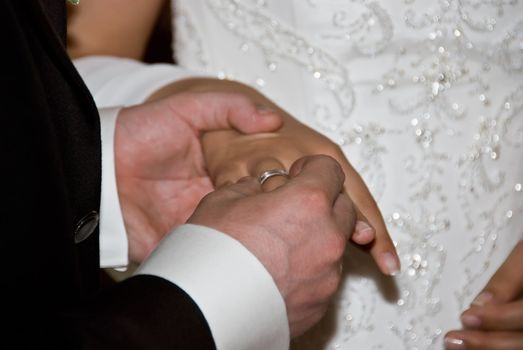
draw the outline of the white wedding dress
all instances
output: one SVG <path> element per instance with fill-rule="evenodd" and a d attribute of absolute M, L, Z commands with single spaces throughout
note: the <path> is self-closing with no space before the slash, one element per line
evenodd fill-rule
<path fill-rule="evenodd" d="M 330 311 L 321 323 L 292 344 L 293 349 L 442 349 L 442 338 L 448 330 L 460 327 L 459 316 L 523 235 L 523 0 L 180 0 L 175 2 L 176 58 L 180 65 L 226 79 L 234 79 L 253 85 L 304 123 L 327 135 L 342 146 L 348 158 L 363 176 L 378 202 L 402 260 L 402 272 L 394 278 L 382 278 L 367 256 L 353 249 L 347 252 L 345 281 Z"/>

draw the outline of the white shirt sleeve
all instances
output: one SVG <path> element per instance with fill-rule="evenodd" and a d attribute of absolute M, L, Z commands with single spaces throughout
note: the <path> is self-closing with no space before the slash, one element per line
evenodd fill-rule
<path fill-rule="evenodd" d="M 290 339 L 286 309 L 283 299 L 271 276 L 258 259 L 238 241 L 220 232 L 207 227 L 195 225 L 181 225 L 165 237 L 148 259 L 137 269 L 136 274 L 146 274 L 159 276 L 174 283 L 186 292 L 196 302 L 208 323 L 218 350 L 285 350 L 289 348 Z"/>
<path fill-rule="evenodd" d="M 98 108 L 118 106 L 127 106 L 142 103 L 153 93 L 172 82 L 193 77 L 209 76 L 201 72 L 190 71 L 171 64 L 146 64 L 132 59 L 109 56 L 88 56 L 74 60 L 74 64 L 94 98 Z"/>

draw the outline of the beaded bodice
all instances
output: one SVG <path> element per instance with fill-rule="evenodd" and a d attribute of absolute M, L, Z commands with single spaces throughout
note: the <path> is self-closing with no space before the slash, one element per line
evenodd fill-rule
<path fill-rule="evenodd" d="M 343 147 L 347 156 L 364 177 L 378 201 L 402 259 L 403 271 L 394 280 L 380 277 L 368 258 L 352 250 L 347 251 L 347 279 L 329 314 L 319 326 L 293 344 L 296 349 L 440 349 L 443 333 L 459 325 L 459 315 L 523 234 L 523 0 L 180 0 L 175 2 L 176 47 L 177 59 L 182 66 L 203 71 L 223 79 L 236 79 L 255 86 L 303 122 L 329 136 Z"/>

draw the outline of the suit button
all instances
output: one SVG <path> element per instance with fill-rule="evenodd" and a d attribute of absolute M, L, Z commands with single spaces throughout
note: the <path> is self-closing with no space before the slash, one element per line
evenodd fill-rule
<path fill-rule="evenodd" d="M 95 230 L 98 225 L 99 221 L 99 215 L 96 211 L 92 211 L 83 217 L 78 223 L 75 230 L 75 243 L 79 243 L 87 239 Z"/>

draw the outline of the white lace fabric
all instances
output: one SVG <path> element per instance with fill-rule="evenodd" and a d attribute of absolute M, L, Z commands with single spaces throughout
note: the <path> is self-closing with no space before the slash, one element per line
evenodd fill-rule
<path fill-rule="evenodd" d="M 363 176 L 377 200 L 400 254 L 403 272 L 393 280 L 380 276 L 370 259 L 351 248 L 347 252 L 345 282 L 329 313 L 317 327 L 293 343 L 294 349 L 441 349 L 443 335 L 450 329 L 460 327 L 459 316 L 523 235 L 523 166 L 521 157 L 523 138 L 523 0 L 377 0 L 175 0 L 176 51 L 178 62 L 185 67 L 205 72 L 223 79 L 234 79 L 253 85 L 304 123 L 327 135 L 342 146 L 348 158 Z"/>

